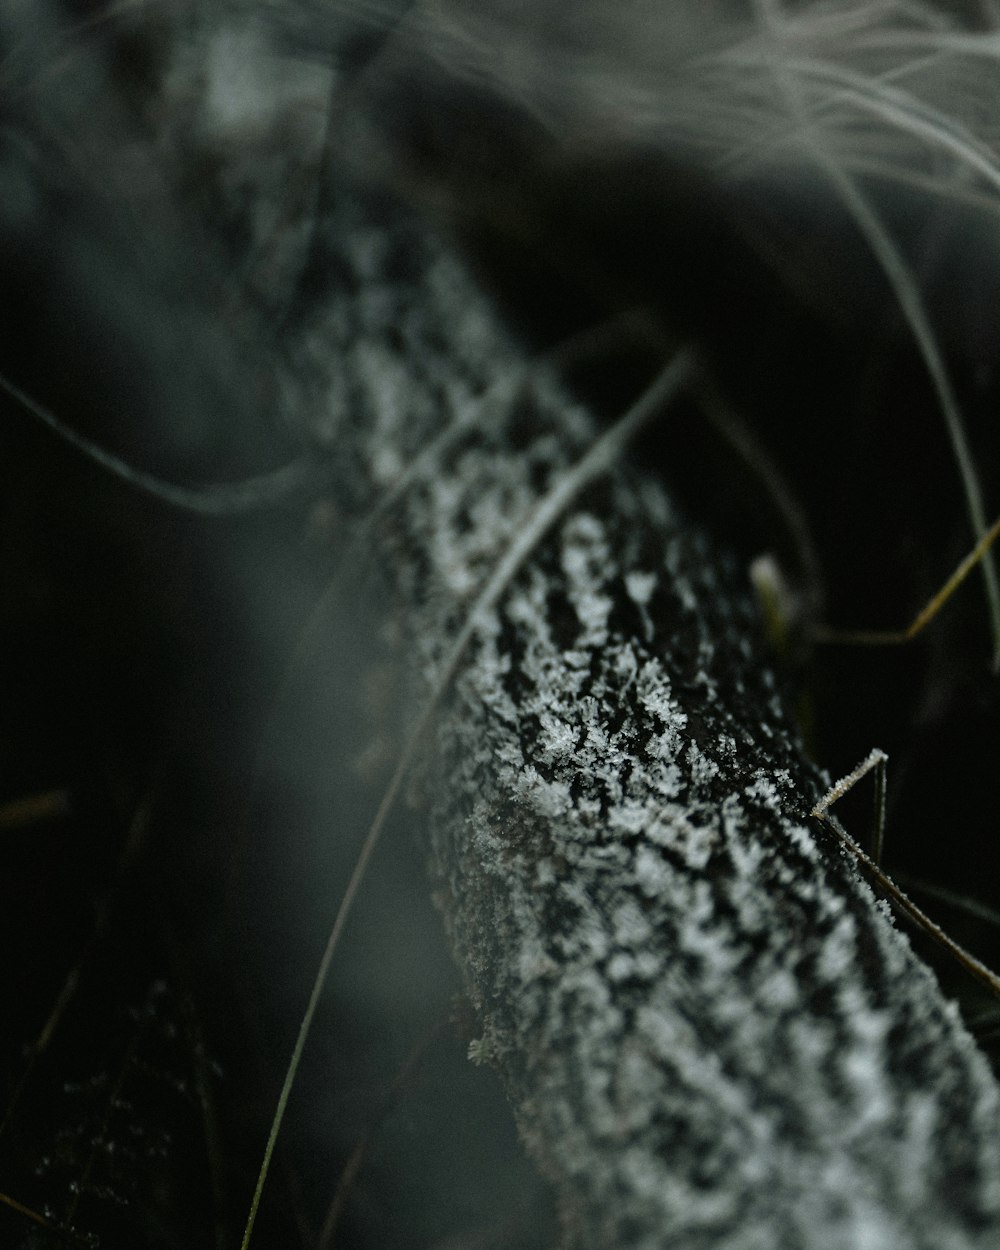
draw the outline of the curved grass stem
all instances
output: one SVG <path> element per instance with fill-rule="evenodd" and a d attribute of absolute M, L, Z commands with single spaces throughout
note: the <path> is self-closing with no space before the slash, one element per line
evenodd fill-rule
<path fill-rule="evenodd" d="M 830 149 L 809 106 L 792 62 L 783 56 L 784 20 L 778 0 L 753 0 L 763 28 L 774 36 L 775 44 L 770 64 L 775 81 L 784 96 L 793 117 L 799 124 L 804 147 L 836 191 L 844 207 L 883 272 L 923 360 L 942 413 L 963 487 L 968 515 L 975 538 L 984 547 L 979 557 L 985 585 L 993 646 L 993 669 L 1000 673 L 1000 582 L 990 547 L 987 517 L 981 488 L 955 390 L 913 272 L 866 195 Z"/>
<path fill-rule="evenodd" d="M 886 755 L 876 748 L 856 769 L 833 787 L 813 808 L 810 815 L 835 836 L 844 849 L 863 867 L 890 900 L 915 923 L 948 952 L 965 970 L 982 984 L 995 996 L 1000 998 L 1000 977 L 952 938 L 917 905 L 904 892 L 872 856 L 867 854 L 828 812 L 832 805 L 873 769 L 884 779 Z M 876 801 L 884 811 L 884 787 L 879 783 Z"/>
<path fill-rule="evenodd" d="M 1000 518 L 998 518 L 969 553 L 963 559 L 941 587 L 920 610 L 908 626 L 901 630 L 843 630 L 822 625 L 813 627 L 811 633 L 814 641 L 826 644 L 865 645 L 893 645 L 904 644 L 914 639 L 932 622 L 969 574 L 984 558 L 991 547 L 1000 535 Z"/>
<path fill-rule="evenodd" d="M 0 388 L 25 411 L 48 428 L 62 440 L 96 464 L 131 487 L 182 510 L 206 516 L 227 517 L 243 514 L 284 501 L 300 493 L 313 475 L 314 467 L 308 458 L 303 457 L 268 472 L 230 483 L 214 483 L 188 487 L 165 481 L 155 475 L 136 468 L 67 425 L 52 412 L 0 373 Z"/>

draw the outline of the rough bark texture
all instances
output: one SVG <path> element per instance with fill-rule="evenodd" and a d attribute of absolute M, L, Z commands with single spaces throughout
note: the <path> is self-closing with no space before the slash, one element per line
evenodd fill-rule
<path fill-rule="evenodd" d="M 677 516 L 658 484 L 623 464 L 576 502 L 533 554 L 478 635 L 439 717 L 428 777 L 434 886 L 483 1031 L 472 1056 L 495 1067 L 506 1085 L 527 1145 L 559 1193 L 568 1245 L 583 1247 L 987 1247 L 1000 1234 L 1000 1106 L 992 1077 L 957 1016 L 849 859 L 804 820 L 823 785 L 800 749 L 757 647 L 748 595 L 721 555 Z M 394 582 L 420 700 L 429 698 L 444 657 L 486 579 L 539 500 L 583 452 L 597 431 L 548 373 L 526 367 L 457 263 L 413 230 L 367 212 L 347 193 L 322 228 L 338 276 L 323 297 L 293 371 L 327 387 L 319 421 L 332 414 L 355 452 L 353 490 L 372 499 L 450 424 L 461 427 L 386 517 L 376 556 Z"/>
<path fill-rule="evenodd" d="M 529 1149 L 557 1191 L 569 1247 L 600 1248 L 895 1250 L 994 1247 L 1000 1239 L 1000 1100 L 995 1082 L 954 1010 L 849 859 L 804 819 L 824 783 L 804 756 L 755 640 L 754 614 L 742 577 L 675 509 L 657 481 L 624 462 L 580 496 L 539 544 L 478 632 L 440 709 L 424 763 L 434 888 L 482 1030 L 472 1056 L 497 1068 Z M 308 258 L 309 301 L 288 318 L 285 402 L 317 439 L 335 448 L 337 504 L 363 516 L 410 470 L 409 484 L 375 526 L 370 555 L 391 582 L 411 669 L 415 716 L 429 697 L 481 588 L 535 508 L 598 436 L 595 422 L 544 368 L 531 367 L 456 259 L 415 222 L 335 181 L 316 223 L 298 211 L 283 237 L 288 254 Z M 276 230 L 268 185 L 286 177 L 281 158 L 265 171 L 238 134 L 249 113 L 263 130 L 274 118 L 230 109 L 226 74 L 256 48 L 254 33 L 211 44 L 204 81 L 174 79 L 176 141 L 186 168 L 206 153 L 223 167 L 222 187 L 236 216 L 251 202 L 250 246 Z M 200 129 L 181 136 L 187 99 Z"/>

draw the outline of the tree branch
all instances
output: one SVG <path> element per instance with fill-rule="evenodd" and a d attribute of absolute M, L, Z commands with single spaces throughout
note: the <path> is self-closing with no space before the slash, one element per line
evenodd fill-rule
<path fill-rule="evenodd" d="M 956 1015 L 841 846 L 807 821 L 823 783 L 804 755 L 757 648 L 753 606 L 728 561 L 674 511 L 660 484 L 622 462 L 574 503 L 520 569 L 498 606 L 486 613 L 438 721 L 426 768 L 434 888 L 482 1030 L 471 1054 L 500 1073 L 528 1148 L 559 1194 L 567 1245 L 585 1247 L 929 1247 L 994 1245 L 1000 1226 L 1000 1108 L 992 1075 Z M 344 427 L 355 455 L 348 495 L 372 498 L 390 463 L 400 469 L 455 419 L 463 431 L 394 504 L 372 552 L 394 586 L 412 668 L 426 699 L 479 591 L 545 495 L 596 436 L 594 421 L 540 368 L 512 404 L 467 414 L 502 377 L 523 376 L 525 364 L 457 263 L 414 228 L 367 212 L 347 193 L 326 225 L 326 243 L 351 278 L 327 293 L 294 365 L 297 376 L 336 367 L 337 385 L 356 398 Z"/>

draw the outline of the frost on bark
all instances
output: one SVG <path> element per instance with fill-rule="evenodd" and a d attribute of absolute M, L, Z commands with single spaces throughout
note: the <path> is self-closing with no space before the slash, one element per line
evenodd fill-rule
<path fill-rule="evenodd" d="M 568 1247 L 992 1247 L 1000 1231 L 1000 1104 L 986 1065 L 956 1015 L 849 857 L 805 819 L 824 783 L 804 756 L 755 641 L 754 615 L 741 576 L 675 510 L 655 479 L 624 463 L 583 493 L 541 542 L 482 625 L 440 710 L 425 764 L 433 886 L 482 1031 L 471 1057 L 494 1067 L 505 1084 L 527 1147 L 558 1193 Z M 595 423 L 544 369 L 527 367 L 453 257 L 344 194 L 324 227 L 338 280 L 326 291 L 295 355 L 292 372 L 322 398 L 317 418 L 354 451 L 342 488 L 365 508 L 411 464 L 423 465 L 382 521 L 372 553 L 392 582 L 414 680 L 414 709 L 427 700 L 482 585 L 543 496 L 595 439 Z"/>
<path fill-rule="evenodd" d="M 567 1248 L 895 1250 L 994 1247 L 1000 1238 L 1000 1102 L 994 1082 L 957 1014 L 839 845 L 806 821 L 824 781 L 804 755 L 757 644 L 754 613 L 742 575 L 674 509 L 660 482 L 625 459 L 581 494 L 540 541 L 481 625 L 440 705 L 415 784 L 425 797 L 433 888 L 481 1028 L 471 1056 L 499 1072 L 528 1149 L 558 1194 Z M 427 703 L 483 586 L 540 502 L 592 445 L 598 425 L 547 370 L 529 363 L 455 258 L 420 225 L 335 178 L 318 218 L 282 224 L 282 246 L 308 261 L 308 307 L 286 315 L 284 404 L 333 454 L 337 505 L 368 521 L 386 491 L 395 498 L 368 526 L 370 562 L 385 571 L 410 673 L 414 720 Z M 280 156 L 262 175 L 229 120 L 212 111 L 210 93 L 191 104 L 198 144 L 220 159 L 222 194 L 253 203 L 260 179 L 285 175 Z M 248 230 L 251 248 L 275 228 L 263 196 Z"/>

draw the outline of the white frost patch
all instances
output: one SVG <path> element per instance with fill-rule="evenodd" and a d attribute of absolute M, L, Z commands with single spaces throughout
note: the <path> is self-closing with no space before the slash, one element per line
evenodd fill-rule
<path fill-rule="evenodd" d="M 762 852 L 757 844 L 750 842 L 744 837 L 746 814 L 741 795 L 732 794 L 727 796 L 722 805 L 722 828 L 735 861 L 743 876 L 748 880 L 754 877 L 762 859 Z"/>
<path fill-rule="evenodd" d="M 800 987 L 795 977 L 787 969 L 779 968 L 766 977 L 756 994 L 760 1002 L 779 1012 L 800 1005 Z"/>
<path fill-rule="evenodd" d="M 820 976 L 831 984 L 837 984 L 857 960 L 856 924 L 852 916 L 844 912 L 837 921 L 833 931 L 824 942 L 817 963 L 817 970 Z"/>
<path fill-rule="evenodd" d="M 584 670 L 589 670 L 592 652 L 585 648 L 572 648 L 563 652 L 562 657 L 563 664 L 569 669 Z"/>
<path fill-rule="evenodd" d="M 517 973 L 524 985 L 528 985 L 535 981 L 548 977 L 558 971 L 558 966 L 546 952 L 541 942 L 537 940 L 533 940 L 522 945 L 517 957 Z"/>
<path fill-rule="evenodd" d="M 607 632 L 607 623 L 613 604 L 611 597 L 603 594 L 595 593 L 579 596 L 574 603 L 578 617 L 588 636 L 603 634 Z"/>
<path fill-rule="evenodd" d="M 791 825 L 786 828 L 786 834 L 789 841 L 800 853 L 811 861 L 816 862 L 820 857 L 820 853 L 817 848 L 813 834 L 803 825 Z"/>
<path fill-rule="evenodd" d="M 537 862 L 535 873 L 535 882 L 537 887 L 543 889 L 554 884 L 558 879 L 554 862 L 549 858 L 544 858 Z"/>
<path fill-rule="evenodd" d="M 719 842 L 718 831 L 711 827 L 695 825 L 688 820 L 682 808 L 671 809 L 668 820 L 661 818 L 651 823 L 646 832 L 647 840 L 651 843 L 675 850 L 683 855 L 688 866 L 696 871 L 704 869 Z"/>
<path fill-rule="evenodd" d="M 641 979 L 653 981 L 662 971 L 660 958 L 656 951 L 641 951 L 635 958 L 635 975 Z"/>
<path fill-rule="evenodd" d="M 658 734 L 651 734 L 646 740 L 646 753 L 652 759 L 659 759 L 668 764 L 675 760 L 680 753 L 681 739 L 679 727 L 675 725 L 667 725 L 665 730 Z"/>
<path fill-rule="evenodd" d="M 575 516 L 567 523 L 561 559 L 563 570 L 567 579 L 567 595 L 590 642 L 598 641 L 606 635 L 608 617 L 613 606 L 613 600 L 605 591 L 614 563 L 606 540 L 604 526 L 593 515 L 582 513 Z"/>
<path fill-rule="evenodd" d="M 745 795 L 770 811 L 781 812 L 783 807 L 781 792 L 776 780 L 763 774 L 758 773 L 756 780 L 744 789 Z"/>
<path fill-rule="evenodd" d="M 640 846 L 634 858 L 634 871 L 638 887 L 643 894 L 651 898 L 657 897 L 663 893 L 673 880 L 673 873 L 661 857 L 648 846 Z"/>
<path fill-rule="evenodd" d="M 851 1195 L 851 1210 L 835 1226 L 836 1232 L 831 1232 L 831 1243 L 855 1250 L 897 1250 L 901 1246 L 909 1243 L 909 1238 L 885 1211 L 877 1195 L 865 1192 L 865 1180 L 851 1164 L 835 1160 L 824 1169 L 818 1184 L 820 1193 Z M 819 1226 L 830 1225 L 828 1214 L 819 1209 L 813 1221 Z M 963 1240 L 962 1246 L 970 1244 Z"/>
<path fill-rule="evenodd" d="M 656 1057 L 674 1063 L 680 1054 L 699 1053 L 702 1049 L 690 1025 L 677 1013 L 669 1010 L 659 1010 L 656 1005 L 649 1004 L 641 1007 L 636 1015 L 636 1033 L 645 1040 Z M 672 994 L 668 985 L 662 996 L 668 1003 Z"/>
<path fill-rule="evenodd" d="M 378 345 L 363 340 L 357 344 L 352 356 L 358 380 L 364 388 L 368 399 L 367 409 L 378 415 L 369 438 L 369 464 L 376 486 L 389 486 L 403 471 L 403 462 L 401 458 L 397 438 L 387 436 L 387 432 L 397 429 L 407 408 L 410 381 L 400 359 Z M 445 503 L 455 503 L 453 497 Z"/>
<path fill-rule="evenodd" d="M 576 728 L 551 711 L 545 711 L 540 715 L 541 737 L 541 750 L 556 760 L 569 760 L 574 757 L 577 734 Z"/>
<path fill-rule="evenodd" d="M 629 834 L 637 834 L 642 833 L 649 823 L 650 815 L 649 807 L 643 802 L 636 802 L 627 799 L 616 805 L 608 815 L 608 821 L 610 828 Z"/>
<path fill-rule="evenodd" d="M 881 914 L 890 927 L 896 927 L 895 915 L 891 904 L 888 899 L 880 897 L 875 899 L 875 907 Z"/>
<path fill-rule="evenodd" d="M 920 1201 L 925 1177 L 931 1167 L 938 1124 L 938 1112 L 933 1095 L 917 1091 L 907 1099 L 905 1127 L 903 1137 L 908 1163 L 902 1174 L 902 1187 L 915 1203 Z"/>
<path fill-rule="evenodd" d="M 844 1058 L 841 1065 L 844 1076 L 850 1083 L 854 1092 L 855 1114 L 848 1138 L 859 1138 L 873 1132 L 877 1133 L 890 1118 L 893 1108 L 888 1098 L 884 1078 L 884 1056 L 881 1049 L 866 1050 L 852 1049 Z"/>
<path fill-rule="evenodd" d="M 652 932 L 650 924 L 641 908 L 633 900 L 628 900 L 616 909 L 611 918 L 616 944 L 624 948 L 635 948 L 643 946 L 650 938 Z"/>
<path fill-rule="evenodd" d="M 660 659 L 653 658 L 644 663 L 638 673 L 638 690 L 641 701 L 647 709 L 667 723 L 675 722 L 680 729 L 686 724 L 687 718 L 680 706 L 671 696 L 669 678 Z"/>
<path fill-rule="evenodd" d="M 719 773 L 719 766 L 699 749 L 693 741 L 687 749 L 688 772 L 691 782 L 696 786 L 703 786 L 713 780 Z"/>
<path fill-rule="evenodd" d="M 627 593 L 636 604 L 643 607 L 648 604 L 658 580 L 656 574 L 638 571 L 630 571 L 625 576 L 624 580 Z"/>
<path fill-rule="evenodd" d="M 625 574 L 624 580 L 626 591 L 629 597 L 637 606 L 642 624 L 643 634 L 647 641 L 652 640 L 655 635 L 655 629 L 647 607 L 657 582 L 657 576 L 652 573 L 637 571 L 633 570 Z"/>
<path fill-rule="evenodd" d="M 518 797 L 526 801 L 541 816 L 553 819 L 557 819 L 572 811 L 573 804 L 568 785 L 564 783 L 545 781 L 533 766 L 528 763 L 515 782 L 515 792 Z"/>
<path fill-rule="evenodd" d="M 634 957 L 624 952 L 620 952 L 612 956 L 606 967 L 606 973 L 611 983 L 617 983 L 634 976 L 636 963 Z"/>
<path fill-rule="evenodd" d="M 524 765 L 524 759 L 522 750 L 516 742 L 507 740 L 498 745 L 494 752 L 494 761 L 497 766 L 498 773 L 503 769 L 510 773 L 517 773 Z"/>
<path fill-rule="evenodd" d="M 621 689 L 621 695 L 632 685 L 636 678 L 639 670 L 639 664 L 633 647 L 630 643 L 626 643 L 617 649 L 614 655 L 611 670 L 615 675 L 625 679 Z"/>
<path fill-rule="evenodd" d="M 701 974 L 706 980 L 706 984 L 727 984 L 743 956 L 743 951 L 725 940 L 725 935 L 720 932 L 718 926 L 707 925 L 691 917 L 680 929 L 680 946 L 682 950 L 699 958 L 703 964 Z"/>

